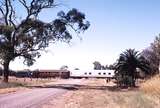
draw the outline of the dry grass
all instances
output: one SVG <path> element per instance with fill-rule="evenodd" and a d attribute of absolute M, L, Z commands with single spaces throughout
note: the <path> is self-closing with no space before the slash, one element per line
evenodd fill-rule
<path fill-rule="evenodd" d="M 28 89 L 27 86 L 36 86 L 45 84 L 50 82 L 54 82 L 58 80 L 56 79 L 38 79 L 38 80 L 34 78 L 33 79 L 27 78 L 20 78 L 10 77 L 9 79 L 9 83 L 3 83 L 1 77 L 0 80 L 0 94 L 8 93 L 13 92 L 20 90 L 24 90 Z"/>
<path fill-rule="evenodd" d="M 49 105 L 46 105 L 42 108 L 53 108 L 51 107 L 60 108 L 155 108 L 160 107 L 160 105 L 159 105 L 140 91 L 138 90 L 140 89 L 133 89 L 127 90 L 129 89 L 121 90 L 114 88 L 114 83 L 110 82 L 111 83 L 106 84 L 104 80 L 100 79 L 91 79 L 87 80 L 86 80 L 83 87 L 80 87 L 76 90 L 70 91 L 57 99 L 59 100 L 56 103 L 55 99 L 49 102 Z"/>
<path fill-rule="evenodd" d="M 141 88 L 141 92 L 142 91 L 152 99 L 157 101 L 157 103 L 160 103 L 160 75 L 158 75 L 148 80 L 142 84 L 140 90 Z"/>
<path fill-rule="evenodd" d="M 26 88 L 20 87 L 13 87 L 9 88 L 6 88 L 0 89 L 0 94 L 2 94 L 14 92 L 21 90 L 26 90 Z"/>
<path fill-rule="evenodd" d="M 80 85 L 74 85 L 72 86 L 76 89 L 70 90 L 68 90 L 68 92 L 59 97 L 57 97 L 52 100 L 48 103 L 45 105 L 41 107 L 46 108 L 54 108 L 52 107 L 59 108 L 160 108 L 160 86 L 159 88 L 160 82 L 160 76 L 157 76 L 147 81 L 142 84 L 141 85 L 140 89 L 131 89 L 133 88 L 128 89 L 124 89 L 122 90 L 116 87 L 114 83 L 112 82 L 106 84 L 105 80 L 101 79 L 90 79 L 84 80 L 82 84 Z M 31 79 L 27 79 L 25 84 L 33 85 L 38 84 L 46 84 L 44 83 L 49 82 L 51 81 L 47 79 L 43 80 L 39 80 L 37 83 L 35 79 L 31 81 L 29 80 Z M 55 84 L 60 84 L 57 82 L 66 82 L 58 79 L 53 79 L 54 82 L 55 80 Z M 18 79 L 18 81 L 16 80 L 18 82 L 22 82 L 18 84 L 23 84 L 24 86 L 24 79 Z M 16 87 L 11 87 L 11 92 L 16 91 Z M 22 85 L 16 85 L 14 86 L 22 87 Z M 7 91 L 5 90 L 9 88 L 4 88 L 3 91 Z M 17 83 L 14 82 L 14 84 L 17 84 Z M 11 80 L 15 81 L 15 79 Z M 1 88 L 0 91 L 2 90 Z"/>
<path fill-rule="evenodd" d="M 141 90 L 145 93 L 157 96 L 160 98 L 160 75 L 158 75 L 154 77 L 147 81 L 141 85 Z"/>

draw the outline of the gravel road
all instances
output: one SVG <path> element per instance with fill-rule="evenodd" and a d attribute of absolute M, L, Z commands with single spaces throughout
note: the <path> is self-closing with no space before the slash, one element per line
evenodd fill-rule
<path fill-rule="evenodd" d="M 46 103 L 52 98 L 52 99 L 56 97 L 60 96 L 68 91 L 64 89 L 61 89 L 49 87 L 50 88 L 35 88 L 30 90 L 20 91 L 12 93 L 6 94 L 1 94 L 0 97 L 0 108 L 38 108 L 42 105 Z M 73 79 L 69 80 L 66 80 L 59 83 L 62 84 L 69 84 L 68 87 L 71 84 L 79 84 L 83 81 L 80 79 Z"/>

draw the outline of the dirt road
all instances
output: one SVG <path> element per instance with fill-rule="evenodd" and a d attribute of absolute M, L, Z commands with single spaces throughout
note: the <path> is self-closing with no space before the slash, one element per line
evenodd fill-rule
<path fill-rule="evenodd" d="M 61 88 L 58 86 L 53 85 L 55 84 L 50 83 L 49 85 L 42 87 L 38 87 L 30 90 L 15 92 L 16 93 L 4 94 L 0 95 L 0 108 L 39 108 L 41 105 L 47 103 L 52 97 L 52 99 L 62 95 L 63 94 L 67 92 L 67 89 Z M 66 86 L 70 86 L 71 83 L 71 85 L 75 84 L 79 84 L 83 81 L 80 79 L 70 79 L 72 80 L 67 80 L 59 82 L 58 85 L 65 84 Z"/>

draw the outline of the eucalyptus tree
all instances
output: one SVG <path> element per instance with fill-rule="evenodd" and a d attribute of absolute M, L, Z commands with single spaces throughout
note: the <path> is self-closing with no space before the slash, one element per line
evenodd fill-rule
<path fill-rule="evenodd" d="M 150 64 L 151 72 L 147 75 L 151 75 L 152 76 L 159 73 L 159 58 L 155 52 L 151 47 L 149 47 L 145 49 L 142 51 L 142 54 L 145 58 Z"/>
<path fill-rule="evenodd" d="M 55 8 L 57 5 L 54 0 L 1 0 L 0 3 L 0 62 L 3 66 L 4 71 L 3 74 L 3 80 L 4 82 L 8 82 L 9 70 L 9 66 L 10 62 L 14 60 L 17 57 L 23 57 L 24 59 L 24 63 L 29 66 L 33 64 L 37 57 L 38 59 L 41 55 L 40 51 L 44 51 L 45 48 L 49 46 L 49 45 L 58 41 L 67 42 L 68 44 L 72 38 L 72 32 L 80 33 L 81 32 L 87 30 L 90 25 L 88 21 L 86 21 L 85 14 L 82 13 L 76 9 L 72 9 L 67 12 L 61 11 L 57 14 L 57 18 L 52 20 L 51 22 L 43 21 L 39 15 L 43 10 L 46 10 L 51 8 Z M 21 6 L 18 9 L 22 8 L 23 12 L 23 16 L 20 18 L 16 17 L 18 16 L 20 11 L 17 11 L 17 6 Z M 48 13 L 51 14 L 53 13 Z"/>
<path fill-rule="evenodd" d="M 94 67 L 94 70 L 101 70 L 102 68 L 102 66 L 100 62 L 98 61 L 94 61 L 93 63 Z"/>
<path fill-rule="evenodd" d="M 125 83 L 126 85 L 135 86 L 136 75 L 137 73 L 137 69 L 141 69 L 143 71 L 147 73 L 148 71 L 149 73 L 150 67 L 149 69 L 149 64 L 145 58 L 137 51 L 136 51 L 133 49 L 129 49 L 127 50 L 122 53 L 121 53 L 116 65 L 115 66 L 115 70 L 117 75 L 121 76 L 121 78 L 122 82 L 120 83 Z"/>
<path fill-rule="evenodd" d="M 154 61 L 154 64 L 156 64 L 158 69 L 158 73 L 160 73 L 160 33 L 159 35 L 155 37 L 155 39 L 153 43 L 151 43 L 152 52 L 153 52 L 156 58 L 156 61 Z"/>
<path fill-rule="evenodd" d="M 155 37 L 154 42 L 152 42 L 150 46 L 142 51 L 142 55 L 150 62 L 150 66 L 152 71 L 151 71 L 150 75 L 154 75 L 159 73 L 160 72 L 159 68 L 160 70 L 160 33 L 159 35 Z"/>

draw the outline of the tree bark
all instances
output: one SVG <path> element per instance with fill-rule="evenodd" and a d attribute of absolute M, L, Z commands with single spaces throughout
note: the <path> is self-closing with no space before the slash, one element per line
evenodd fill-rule
<path fill-rule="evenodd" d="M 158 74 L 160 74 L 160 62 L 159 60 L 158 69 Z"/>
<path fill-rule="evenodd" d="M 3 65 L 3 82 L 8 83 L 9 71 L 9 63 L 11 62 L 5 62 Z"/>

